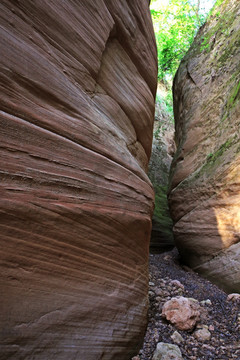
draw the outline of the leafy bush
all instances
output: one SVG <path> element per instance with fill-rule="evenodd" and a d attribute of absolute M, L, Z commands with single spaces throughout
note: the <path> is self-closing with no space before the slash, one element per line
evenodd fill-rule
<path fill-rule="evenodd" d="M 158 50 L 158 78 L 163 81 L 172 80 L 181 60 L 187 51 L 192 42 L 197 31 L 204 22 L 206 18 L 209 9 L 209 5 L 213 5 L 214 0 L 208 0 L 208 8 L 207 5 L 207 0 L 165 0 L 165 2 L 158 0 L 151 0 L 151 11 L 155 32 Z"/>

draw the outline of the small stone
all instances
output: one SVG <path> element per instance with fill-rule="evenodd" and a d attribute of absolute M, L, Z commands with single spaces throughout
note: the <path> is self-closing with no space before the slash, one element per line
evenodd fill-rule
<path fill-rule="evenodd" d="M 208 325 L 200 324 L 198 324 L 197 327 L 199 329 L 204 329 L 202 328 L 208 329 Z"/>
<path fill-rule="evenodd" d="M 179 344 L 184 341 L 184 340 L 180 333 L 176 331 L 171 335 L 171 339 L 172 339 L 174 343 Z"/>
<path fill-rule="evenodd" d="M 149 286 L 155 286 L 155 283 L 151 282 L 149 282 Z"/>
<path fill-rule="evenodd" d="M 154 296 L 156 294 L 152 291 L 150 291 L 148 292 L 149 296 Z"/>
<path fill-rule="evenodd" d="M 139 356 L 135 356 L 131 359 L 134 360 L 140 360 L 140 357 Z"/>
<path fill-rule="evenodd" d="M 183 290 L 184 290 L 184 286 L 180 281 L 176 280 L 173 280 L 172 279 L 171 284 L 177 287 L 182 289 Z"/>
<path fill-rule="evenodd" d="M 212 305 L 212 303 L 210 299 L 208 299 L 205 301 L 206 305 Z"/>
<path fill-rule="evenodd" d="M 206 325 L 202 325 L 202 329 L 201 327 L 198 331 L 197 329 L 194 334 L 198 341 L 205 341 L 210 340 L 211 336 L 211 334 Z"/>
<path fill-rule="evenodd" d="M 164 291 L 161 289 L 156 289 L 155 292 L 157 296 L 164 296 Z"/>
<path fill-rule="evenodd" d="M 157 347 L 154 353 L 152 360 L 183 360 L 181 352 L 178 346 L 176 345 L 161 342 L 157 344 Z"/>
<path fill-rule="evenodd" d="M 227 298 L 227 301 L 240 301 L 240 294 L 236 293 L 231 293 L 233 294 L 229 294 Z"/>
<path fill-rule="evenodd" d="M 216 348 L 210 345 L 204 344 L 203 343 L 202 348 L 204 348 L 210 351 L 214 351 L 215 349 Z"/>
<path fill-rule="evenodd" d="M 200 302 L 202 305 L 212 305 L 212 303 L 210 299 L 206 299 L 208 300 L 204 300 Z"/>
<path fill-rule="evenodd" d="M 197 300 L 180 296 L 181 297 L 176 297 L 171 299 L 164 304 L 162 310 L 162 316 L 164 317 L 177 327 L 180 330 L 192 330 L 200 318 L 200 308 L 199 304 Z"/>
<path fill-rule="evenodd" d="M 213 325 L 209 325 L 209 329 L 210 331 L 214 331 L 215 329 Z"/>

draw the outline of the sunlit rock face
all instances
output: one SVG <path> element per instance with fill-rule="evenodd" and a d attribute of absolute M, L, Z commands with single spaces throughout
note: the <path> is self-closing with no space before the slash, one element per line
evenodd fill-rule
<path fill-rule="evenodd" d="M 231 0 L 222 2 L 214 11 L 206 25 L 199 32 L 190 50 L 182 62 L 175 78 L 174 85 L 174 108 L 176 119 L 176 131 L 177 151 L 172 166 L 170 204 L 171 210 L 175 225 L 174 230 L 176 243 L 185 262 L 193 268 L 207 277 L 228 291 L 240 291 L 240 144 L 239 140 L 240 118 L 240 89 L 239 85 L 240 75 L 240 2 Z"/>
<path fill-rule="evenodd" d="M 155 91 L 157 74 L 155 42 L 147 0 L 119 1 L 108 0 L 64 1 L 3 1 L 1 3 L 1 98 L 0 155 L 1 172 L 0 223 L 1 228 L 0 303 L 0 357 L 6 359 L 33 359 L 126 360 L 135 354 L 144 334 L 147 313 L 148 251 L 153 205 L 153 191 L 146 171 L 151 149 Z"/>

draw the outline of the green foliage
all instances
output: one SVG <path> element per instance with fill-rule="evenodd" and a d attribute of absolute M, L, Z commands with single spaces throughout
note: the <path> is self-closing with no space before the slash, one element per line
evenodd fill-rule
<path fill-rule="evenodd" d="M 234 87 L 232 91 L 229 99 L 228 100 L 227 107 L 230 108 L 228 107 L 233 107 L 236 102 L 236 100 L 240 98 L 240 82 L 238 82 L 235 87 Z"/>
<path fill-rule="evenodd" d="M 163 112 L 166 113 L 166 114 L 168 118 L 171 122 L 174 122 L 173 113 L 173 101 L 171 88 L 164 93 L 165 94 L 157 92 L 156 99 L 156 104 L 159 104 L 161 107 Z"/>
<path fill-rule="evenodd" d="M 200 8 L 200 1 L 194 0 L 169 0 L 166 5 L 162 4 L 160 9 L 156 6 L 159 0 L 153 0 L 151 3 L 151 11 L 155 32 L 158 50 L 158 76 L 159 80 L 171 80 L 173 77 L 178 67 L 181 60 L 191 44 L 198 29 L 204 22 L 206 17 L 206 13 L 202 12 Z"/>

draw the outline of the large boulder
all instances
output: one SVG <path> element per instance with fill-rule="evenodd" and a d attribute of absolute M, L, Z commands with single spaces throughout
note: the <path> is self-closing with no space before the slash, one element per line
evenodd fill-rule
<path fill-rule="evenodd" d="M 1 236 L 0 357 L 6 359 L 44 359 L 125 360 L 136 353 L 143 337 L 147 319 L 148 271 L 148 252 L 153 206 L 153 190 L 146 173 L 151 150 L 155 94 L 157 74 L 156 47 L 147 0 L 117 0 L 56 1 L 36 0 L 11 1 L 3 0 L 1 4 L 1 72 L 0 76 L 1 94 L 0 156 L 1 176 L 0 218 Z"/>
<path fill-rule="evenodd" d="M 177 297 L 174 297 L 169 300 L 163 305 L 162 312 L 162 316 L 175 325 L 177 329 L 182 330 L 192 330 L 200 319 L 200 307 L 198 301 L 192 298 L 188 298 L 181 296 Z"/>
<path fill-rule="evenodd" d="M 176 133 L 177 151 L 172 165 L 171 180 L 170 207 L 174 222 L 174 230 L 175 240 L 183 260 L 190 266 L 219 285 L 227 291 L 240 291 L 240 145 L 239 141 L 240 113 L 240 4 L 238 0 L 219 1 L 206 24 L 201 28 L 190 50 L 182 62 L 175 77 L 173 89 L 174 95 L 174 107 L 176 122 Z"/>

